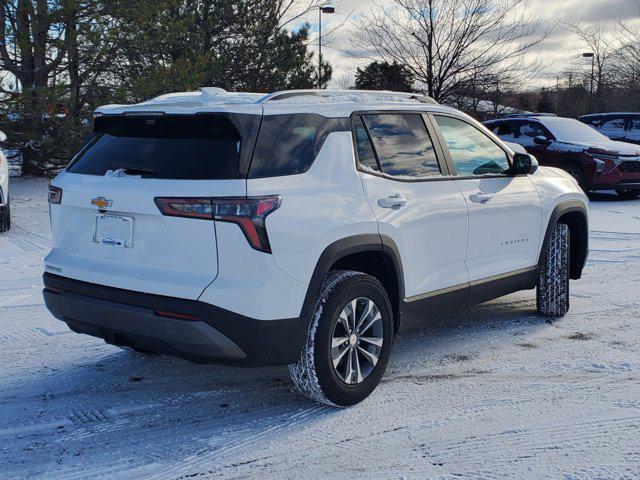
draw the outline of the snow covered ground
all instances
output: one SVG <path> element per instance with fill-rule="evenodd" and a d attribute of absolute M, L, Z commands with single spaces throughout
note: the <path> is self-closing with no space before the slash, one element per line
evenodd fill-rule
<path fill-rule="evenodd" d="M 640 478 L 640 201 L 617 201 L 616 196 L 600 195 L 592 200 L 592 252 L 583 280 L 572 284 L 572 310 L 566 318 L 549 324 L 535 314 L 534 292 L 519 293 L 443 320 L 423 331 L 398 339 L 386 377 L 369 401 L 345 411 L 315 405 L 293 395 L 285 368 L 247 370 L 213 366 L 198 366 L 172 358 L 143 356 L 119 350 L 90 337 L 74 335 L 47 313 L 40 298 L 42 259 L 50 245 L 45 180 L 12 179 L 14 226 L 10 233 L 0 235 L 0 478 L 84 479 L 105 478 L 339 478 L 473 479 L 512 478 L 609 479 Z"/>

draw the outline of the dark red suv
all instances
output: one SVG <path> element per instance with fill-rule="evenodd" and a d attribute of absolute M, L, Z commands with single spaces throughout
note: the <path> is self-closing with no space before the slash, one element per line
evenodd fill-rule
<path fill-rule="evenodd" d="M 485 125 L 504 141 L 520 144 L 543 165 L 561 168 L 569 172 L 586 192 L 598 190 L 615 190 L 621 197 L 633 199 L 640 196 L 640 145 L 611 140 L 586 124 L 574 119 L 544 116 L 534 117 L 507 118 L 485 122 Z"/>

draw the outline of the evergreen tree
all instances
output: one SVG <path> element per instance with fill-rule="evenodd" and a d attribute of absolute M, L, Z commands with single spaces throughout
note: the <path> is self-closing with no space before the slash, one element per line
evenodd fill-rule
<path fill-rule="evenodd" d="M 384 62 L 373 61 L 363 69 L 357 68 L 355 87 L 356 89 L 367 90 L 388 90 L 402 92 L 411 92 L 413 88 L 413 77 L 410 71 L 406 67 L 402 66 L 395 62 L 391 64 Z"/>

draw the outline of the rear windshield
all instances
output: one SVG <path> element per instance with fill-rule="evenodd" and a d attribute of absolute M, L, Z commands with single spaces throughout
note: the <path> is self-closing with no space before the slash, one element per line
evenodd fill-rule
<path fill-rule="evenodd" d="M 104 176 L 108 171 L 124 170 L 127 174 L 160 179 L 234 179 L 243 178 L 240 168 L 241 137 L 228 118 L 221 115 L 193 115 L 191 116 L 131 117 L 99 118 L 96 123 L 96 135 L 78 155 L 68 170 L 73 173 Z"/>

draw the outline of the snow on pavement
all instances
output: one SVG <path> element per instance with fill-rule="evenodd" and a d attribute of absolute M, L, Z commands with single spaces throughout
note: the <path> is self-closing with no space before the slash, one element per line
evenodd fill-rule
<path fill-rule="evenodd" d="M 81 479 L 108 478 L 184 479 L 189 478 L 398 478 L 476 479 L 515 478 L 607 479 L 640 478 L 640 201 L 617 201 L 615 196 L 599 195 L 592 200 L 592 253 L 582 281 L 572 283 L 572 310 L 566 318 L 549 324 L 536 315 L 534 292 L 522 292 L 437 321 L 425 330 L 398 338 L 387 374 L 378 390 L 363 404 L 343 411 L 317 405 L 292 394 L 286 368 L 248 369 L 194 365 L 179 359 L 131 354 L 89 337 L 76 335 L 47 313 L 41 298 L 42 259 L 50 245 L 45 180 L 12 179 L 14 229 L 0 238 L 0 478 Z"/>

